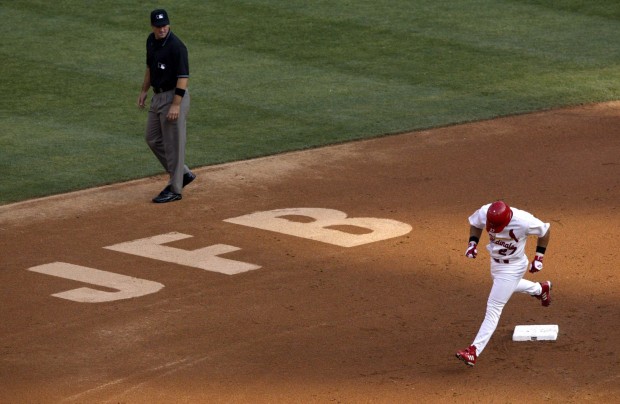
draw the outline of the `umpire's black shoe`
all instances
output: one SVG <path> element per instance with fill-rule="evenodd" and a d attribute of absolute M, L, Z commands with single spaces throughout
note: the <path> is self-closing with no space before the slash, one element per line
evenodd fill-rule
<path fill-rule="evenodd" d="M 183 199 L 182 198 L 182 195 L 176 193 L 171 190 L 169 186 L 168 186 L 162 190 L 160 194 L 151 200 L 155 203 L 165 203 Z"/>
<path fill-rule="evenodd" d="M 191 183 L 196 177 L 196 175 L 190 171 L 190 172 L 184 174 L 183 177 L 183 187 L 184 187 Z"/>

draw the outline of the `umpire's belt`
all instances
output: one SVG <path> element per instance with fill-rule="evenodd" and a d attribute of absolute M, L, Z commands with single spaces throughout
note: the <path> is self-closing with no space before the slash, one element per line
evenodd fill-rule
<path fill-rule="evenodd" d="M 157 94 L 173 90 L 176 87 L 166 88 L 159 88 L 153 87 L 153 90 L 155 94 Z"/>
<path fill-rule="evenodd" d="M 510 262 L 511 261 L 506 259 L 502 260 L 495 258 L 493 258 L 493 259 L 496 263 L 500 263 L 509 264 Z"/>

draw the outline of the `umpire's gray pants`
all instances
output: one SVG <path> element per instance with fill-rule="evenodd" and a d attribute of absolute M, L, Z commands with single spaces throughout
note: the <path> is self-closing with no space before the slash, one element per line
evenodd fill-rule
<path fill-rule="evenodd" d="M 179 116 L 176 121 L 168 121 L 166 117 L 175 95 L 174 90 L 155 94 L 152 98 L 148 114 L 145 140 L 170 177 L 168 184 L 173 192 L 182 194 L 183 174 L 190 172 L 189 168 L 184 164 L 186 141 L 186 121 L 190 105 L 190 100 L 189 91 L 186 91 L 181 103 Z"/>

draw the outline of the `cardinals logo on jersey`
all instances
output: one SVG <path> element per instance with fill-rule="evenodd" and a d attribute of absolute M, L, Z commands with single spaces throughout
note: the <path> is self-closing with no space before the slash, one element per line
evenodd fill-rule
<path fill-rule="evenodd" d="M 519 240 L 514 233 L 515 232 L 511 229 L 509 232 L 509 236 L 518 243 L 519 241 Z"/>
<path fill-rule="evenodd" d="M 506 255 L 514 254 L 517 249 L 517 246 L 513 245 L 510 241 L 510 243 L 496 237 L 491 234 L 490 235 L 490 242 L 493 244 L 498 245 L 505 248 L 505 251 L 506 252 L 500 255 Z M 511 232 L 511 237 L 516 240 L 516 237 L 514 237 L 514 234 L 511 229 L 510 234 Z M 505 253 L 507 252 L 510 251 L 510 253 L 509 254 Z"/>

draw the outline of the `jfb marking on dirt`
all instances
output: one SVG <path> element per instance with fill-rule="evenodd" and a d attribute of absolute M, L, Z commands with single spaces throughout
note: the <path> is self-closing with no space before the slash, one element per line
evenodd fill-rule
<path fill-rule="evenodd" d="M 193 236 L 174 232 L 147 238 L 141 239 L 109 246 L 104 248 L 111 250 L 177 264 L 187 266 L 199 268 L 208 271 L 232 275 L 261 268 L 260 266 L 239 261 L 219 257 L 219 255 L 239 250 L 240 248 L 228 245 L 218 244 L 190 251 L 162 245 L 164 244 L 192 237 Z"/>
<path fill-rule="evenodd" d="M 237 224 L 327 243 L 343 247 L 354 247 L 404 235 L 413 230 L 410 225 L 395 220 L 374 218 L 348 218 L 346 213 L 337 210 L 316 208 L 291 208 L 259 212 L 224 220 L 225 222 Z M 354 234 L 339 230 L 351 227 L 368 230 L 363 234 Z M 295 221 L 295 217 L 310 218 L 314 220 L 310 222 L 303 222 Z"/>
<path fill-rule="evenodd" d="M 336 210 L 320 208 L 291 208 L 258 212 L 224 220 L 226 222 L 331 244 L 346 248 L 358 246 L 401 236 L 409 233 L 413 229 L 410 225 L 390 219 L 372 218 L 348 218 L 346 213 Z M 163 245 L 193 236 L 180 233 L 173 232 L 104 247 L 106 249 L 138 256 L 229 275 L 233 275 L 261 268 L 260 265 L 219 257 L 221 255 L 240 250 L 237 246 L 218 244 L 190 251 Z M 28 268 L 30 271 L 77 281 L 114 290 L 115 292 L 105 291 L 84 287 L 53 294 L 51 296 L 83 303 L 99 303 L 139 297 L 157 292 L 165 286 L 160 283 L 63 262 L 56 262 Z"/>

